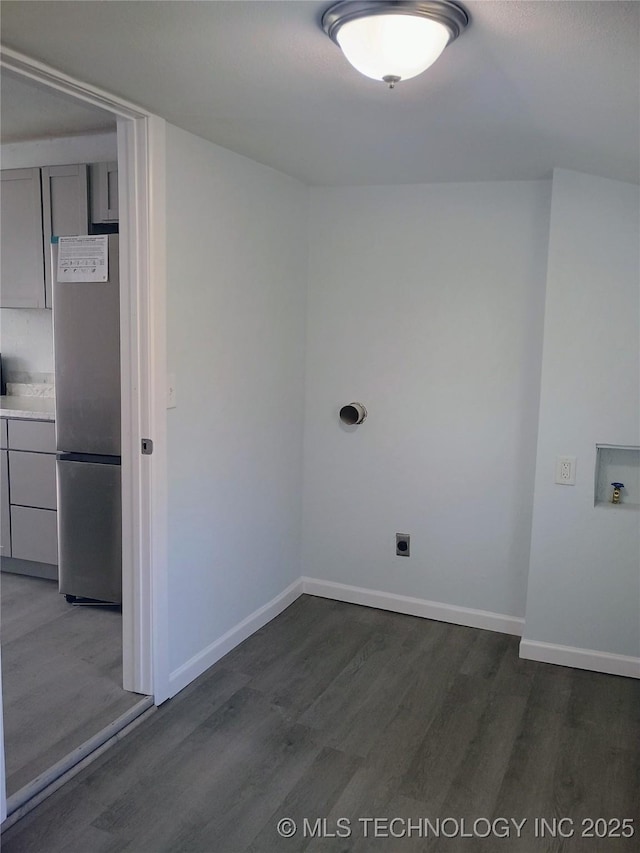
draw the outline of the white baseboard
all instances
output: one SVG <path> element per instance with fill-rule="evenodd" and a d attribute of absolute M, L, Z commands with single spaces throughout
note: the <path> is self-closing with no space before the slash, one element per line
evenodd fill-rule
<path fill-rule="evenodd" d="M 524 620 L 518 618 L 490 612 L 445 604 L 326 581 L 303 577 L 294 582 L 280 594 L 250 615 L 177 669 L 172 672 L 169 679 L 169 696 L 175 695 L 230 651 L 278 615 L 304 593 L 332 599 L 445 622 L 520 636 L 523 630 Z"/>
<path fill-rule="evenodd" d="M 169 683 L 171 697 L 180 691 L 239 644 L 282 612 L 303 593 L 331 599 L 444 622 L 519 636 L 523 633 L 525 619 L 502 614 L 452 605 L 306 577 L 302 577 L 265 605 L 254 612 L 180 667 L 171 673 Z M 640 678 L 640 658 L 631 657 L 522 639 L 520 646 L 520 658 L 629 677 Z"/>
<path fill-rule="evenodd" d="M 521 636 L 525 619 L 516 617 L 416 598 L 310 578 L 302 577 L 303 592 L 309 594 L 332 599 L 425 618 L 476 628 L 514 635 Z"/>
<path fill-rule="evenodd" d="M 170 674 L 169 682 L 170 696 L 175 695 L 230 651 L 282 612 L 302 594 L 303 590 L 302 580 L 298 579 L 272 600 L 251 614 L 211 644 Z"/>
<path fill-rule="evenodd" d="M 634 678 L 640 678 L 640 658 L 548 643 L 523 639 L 520 644 L 520 657 L 524 659 L 622 676 Z"/>

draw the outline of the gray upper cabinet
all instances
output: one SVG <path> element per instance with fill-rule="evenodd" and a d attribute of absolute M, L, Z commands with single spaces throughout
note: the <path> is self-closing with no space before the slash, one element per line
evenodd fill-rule
<path fill-rule="evenodd" d="M 1 242 L 0 247 L 1 269 L 0 308 L 50 308 L 52 274 L 50 258 L 51 236 L 70 236 L 87 234 L 89 226 L 87 164 L 26 169 L 6 170 L 1 171 L 2 184 L 0 224 Z"/>
<path fill-rule="evenodd" d="M 52 307 L 52 276 L 50 246 L 52 236 L 71 236 L 87 234 L 89 225 L 87 164 L 56 166 L 42 168 L 42 189 L 45 265 L 46 307 Z"/>
<path fill-rule="evenodd" d="M 50 308 L 52 304 L 51 288 L 52 277 L 50 243 L 52 237 L 83 235 L 89 233 L 89 223 L 114 227 L 118 222 L 118 180 L 117 161 L 104 163 L 67 165 L 1 171 L 2 185 L 0 223 L 1 243 L 0 247 L 1 267 L 0 308 Z M 91 171 L 91 218 L 89 206 L 89 167 Z"/>
<path fill-rule="evenodd" d="M 1 174 L 0 245 L 0 307 L 11 308 L 45 308 L 42 200 L 40 168 L 31 169 L 3 170 Z"/>
<path fill-rule="evenodd" d="M 96 163 L 91 165 L 91 220 L 93 224 L 104 224 L 117 223 L 119 219 L 118 206 L 118 169 L 117 162 Z"/>

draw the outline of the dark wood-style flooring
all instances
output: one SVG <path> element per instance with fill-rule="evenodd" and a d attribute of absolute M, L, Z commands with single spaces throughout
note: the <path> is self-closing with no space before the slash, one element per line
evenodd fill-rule
<path fill-rule="evenodd" d="M 238 647 L 118 744 L 3 835 L 3 853 L 258 853 L 375 851 L 452 853 L 508 851 L 636 851 L 640 835 L 640 681 L 519 660 L 517 638 L 305 596 Z M 635 838 L 582 838 L 588 819 L 605 818 L 607 835 L 617 832 L 615 820 L 634 820 Z M 512 824 L 509 837 L 480 838 L 488 824 L 477 820 L 524 820 L 519 839 Z M 571 838 L 536 837 L 535 818 L 568 819 L 560 826 Z M 410 829 L 409 817 L 415 828 L 424 817 L 446 829 L 438 838 L 424 838 L 428 829 Z M 277 822 L 286 817 L 297 821 L 298 832 L 288 840 L 277 835 Z M 304 837 L 304 821 L 323 837 Z M 377 826 L 360 819 L 383 818 Z M 404 822 L 383 823 L 394 816 Z M 505 823 L 492 824 L 498 834 Z"/>
<path fill-rule="evenodd" d="M 2 572 L 0 582 L 2 665 L 5 750 L 8 796 L 13 794 L 82 744 L 140 701 L 140 695 L 122 690 L 122 615 L 116 608 L 96 606 L 72 606 L 58 593 L 58 582 Z"/>

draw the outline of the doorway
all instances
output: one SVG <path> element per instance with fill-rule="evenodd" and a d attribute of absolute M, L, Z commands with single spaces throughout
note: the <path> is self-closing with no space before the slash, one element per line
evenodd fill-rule
<path fill-rule="evenodd" d="M 52 94 L 108 112 L 116 123 L 121 211 L 120 231 L 122 407 L 123 594 L 122 611 L 122 682 L 125 690 L 151 697 L 158 704 L 168 697 L 166 593 L 166 550 L 165 383 L 164 268 L 164 121 L 6 48 L 0 57 L 2 69 L 48 89 Z M 0 783 L 0 821 L 7 815 L 3 765 Z M 141 454 L 141 439 L 153 441 L 154 454 Z M 16 808 L 15 802 L 9 802 L 9 813 Z"/>

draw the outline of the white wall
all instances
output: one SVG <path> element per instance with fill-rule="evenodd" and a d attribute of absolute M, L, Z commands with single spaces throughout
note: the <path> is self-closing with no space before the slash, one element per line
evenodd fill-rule
<path fill-rule="evenodd" d="M 640 445 L 639 261 L 640 257 L 639 187 L 563 170 L 554 172 L 544 334 L 544 346 L 531 559 L 527 601 L 525 639 L 621 655 L 640 657 L 640 515 L 632 508 L 594 507 L 596 443 Z M 576 483 L 574 487 L 553 484 L 556 455 L 577 456 Z"/>
<path fill-rule="evenodd" d="M 546 181 L 391 187 L 313 189 L 311 195 L 307 359 L 303 573 L 314 578 L 518 617 L 524 616 L 535 459 L 550 185 Z M 347 430 L 337 421 L 340 406 L 353 400 L 364 402 L 370 413 L 364 425 Z M 395 532 L 411 533 L 411 557 L 395 556 Z"/>
<path fill-rule="evenodd" d="M 168 411 L 169 591 L 170 665 L 179 686 L 215 659 L 214 645 L 221 636 L 281 592 L 300 576 L 300 550 L 305 312 L 308 190 L 296 180 L 167 125 L 167 174 L 168 362 L 176 378 L 177 408 Z"/>
<path fill-rule="evenodd" d="M 3 371 L 10 377 L 18 377 L 16 381 L 23 379 L 20 374 L 26 373 L 33 377 L 53 374 L 54 367 L 53 360 L 52 311 L 44 309 L 14 309 L 2 308 L 0 312 L 0 343 L 3 360 Z"/>
<path fill-rule="evenodd" d="M 27 373 L 33 376 L 53 373 L 53 354 L 52 311 L 44 309 L 0 309 L 0 344 L 3 357 L 3 369 L 10 375 Z M 0 147 L 0 162 L 2 169 L 28 168 L 49 165 L 60 165 L 117 160 L 117 137 L 115 132 L 70 137 L 52 138 L 5 144 Z"/>

